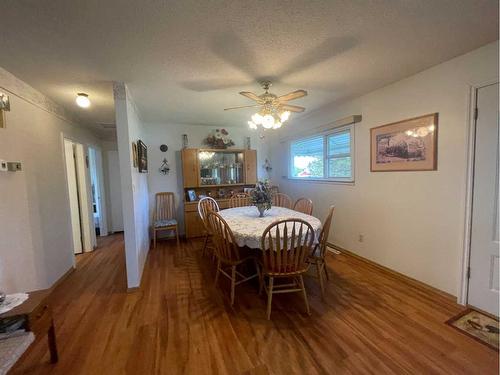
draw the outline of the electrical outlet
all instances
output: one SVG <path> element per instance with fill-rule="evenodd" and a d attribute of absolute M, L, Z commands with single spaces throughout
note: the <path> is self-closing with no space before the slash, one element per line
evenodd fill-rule
<path fill-rule="evenodd" d="M 7 162 L 4 160 L 0 160 L 0 172 L 4 172 L 8 171 L 8 169 Z"/>
<path fill-rule="evenodd" d="M 364 242 L 364 235 L 363 234 L 359 234 L 358 240 L 360 241 L 358 242 Z"/>
<path fill-rule="evenodd" d="M 21 163 L 19 162 L 7 162 L 7 165 L 8 171 L 21 171 L 22 169 Z"/>

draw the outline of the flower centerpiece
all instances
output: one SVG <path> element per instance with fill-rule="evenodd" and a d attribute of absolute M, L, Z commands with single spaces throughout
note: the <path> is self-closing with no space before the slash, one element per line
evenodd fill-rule
<path fill-rule="evenodd" d="M 229 147 L 234 146 L 234 141 L 230 138 L 226 129 L 217 129 L 211 132 L 204 141 L 204 143 L 212 148 L 225 149 Z"/>
<path fill-rule="evenodd" d="M 272 192 L 268 180 L 263 181 L 258 181 L 254 189 L 251 190 L 250 195 L 250 199 L 252 204 L 256 206 L 259 212 L 259 217 L 263 217 L 265 211 L 270 209 L 272 205 Z"/>

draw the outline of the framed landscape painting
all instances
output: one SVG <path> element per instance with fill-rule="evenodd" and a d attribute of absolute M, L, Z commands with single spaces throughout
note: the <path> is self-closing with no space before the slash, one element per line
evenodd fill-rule
<path fill-rule="evenodd" d="M 370 129 L 371 161 L 371 172 L 396 171 L 428 171 L 437 169 L 437 144 L 438 122 L 438 113 L 434 113 L 381 126 Z"/>

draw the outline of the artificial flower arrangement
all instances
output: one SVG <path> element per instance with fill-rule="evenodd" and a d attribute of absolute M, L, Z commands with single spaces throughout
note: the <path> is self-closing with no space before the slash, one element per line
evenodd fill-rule
<path fill-rule="evenodd" d="M 230 147 L 235 145 L 233 141 L 230 137 L 226 129 L 217 129 L 211 132 L 204 141 L 204 143 L 212 148 L 223 149 Z"/>
<path fill-rule="evenodd" d="M 271 209 L 272 205 L 272 191 L 268 180 L 267 179 L 263 181 L 259 180 L 256 185 L 255 188 L 250 191 L 250 199 L 252 204 L 258 208 L 259 212 L 259 217 L 263 217 L 265 211 Z"/>

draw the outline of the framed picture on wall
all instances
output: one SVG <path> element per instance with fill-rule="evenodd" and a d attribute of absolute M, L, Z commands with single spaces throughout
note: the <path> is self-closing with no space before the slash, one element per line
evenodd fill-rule
<path fill-rule="evenodd" d="M 134 142 L 132 142 L 132 155 L 133 167 L 136 168 L 138 167 L 138 159 L 137 144 Z"/>
<path fill-rule="evenodd" d="M 138 166 L 139 172 L 142 173 L 147 173 L 148 171 L 147 149 L 147 146 L 140 140 L 138 140 L 137 143 Z"/>
<path fill-rule="evenodd" d="M 194 190 L 187 190 L 187 192 L 188 198 L 190 202 L 196 201 L 197 198 L 196 193 Z"/>
<path fill-rule="evenodd" d="M 370 129 L 371 163 L 371 172 L 397 171 L 426 171 L 437 170 L 437 144 L 438 122 L 438 113 L 434 113 L 377 127 Z"/>

